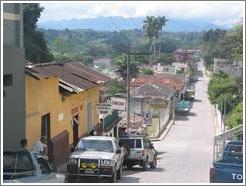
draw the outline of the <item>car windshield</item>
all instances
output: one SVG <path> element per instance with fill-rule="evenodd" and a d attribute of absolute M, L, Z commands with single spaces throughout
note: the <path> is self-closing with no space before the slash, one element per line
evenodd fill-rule
<path fill-rule="evenodd" d="M 108 140 L 81 140 L 77 148 L 77 150 L 90 150 L 101 151 L 110 152 L 114 152 L 112 141 Z"/>
<path fill-rule="evenodd" d="M 121 144 L 125 144 L 130 148 L 134 148 L 135 144 L 133 143 L 135 143 L 135 139 L 120 139 L 119 142 L 120 146 Z"/>

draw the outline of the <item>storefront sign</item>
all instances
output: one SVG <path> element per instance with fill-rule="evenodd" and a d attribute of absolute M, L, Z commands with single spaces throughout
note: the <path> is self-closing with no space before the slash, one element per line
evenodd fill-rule
<path fill-rule="evenodd" d="M 120 110 L 124 111 L 126 108 L 126 100 L 123 98 L 112 97 L 111 100 L 112 109 L 116 110 Z"/>

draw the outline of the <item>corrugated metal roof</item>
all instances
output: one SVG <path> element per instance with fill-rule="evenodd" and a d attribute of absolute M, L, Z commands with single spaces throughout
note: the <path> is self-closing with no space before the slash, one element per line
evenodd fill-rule
<path fill-rule="evenodd" d="M 45 78 L 49 77 L 56 76 L 62 81 L 68 83 L 71 88 L 71 85 L 75 86 L 81 89 L 86 89 L 94 87 L 101 83 L 104 83 L 110 80 L 111 80 L 111 78 L 79 62 L 74 61 L 70 61 L 68 62 L 54 62 L 42 64 L 36 64 L 31 66 L 27 66 L 26 68 L 26 72 L 31 74 L 39 78 Z"/>

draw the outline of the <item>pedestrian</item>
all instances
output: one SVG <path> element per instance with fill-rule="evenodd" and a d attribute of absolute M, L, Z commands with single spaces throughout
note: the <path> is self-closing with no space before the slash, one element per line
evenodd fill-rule
<path fill-rule="evenodd" d="M 33 151 L 40 154 L 45 155 L 47 155 L 47 140 L 46 136 L 41 136 L 41 138 L 35 142 L 34 146 L 32 147 L 32 151 Z"/>
<path fill-rule="evenodd" d="M 27 147 L 28 145 L 27 140 L 28 139 L 24 138 L 22 140 L 21 138 L 20 144 L 21 148 L 20 146 L 20 150 L 28 150 Z"/>

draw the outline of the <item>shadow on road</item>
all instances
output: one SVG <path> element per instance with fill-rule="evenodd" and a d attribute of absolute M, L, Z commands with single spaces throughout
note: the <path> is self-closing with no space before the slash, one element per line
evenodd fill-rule
<path fill-rule="evenodd" d="M 203 101 L 199 99 L 195 99 L 194 102 L 201 102 Z"/>
<path fill-rule="evenodd" d="M 123 172 L 123 175 L 128 176 L 126 175 L 131 175 L 136 174 L 140 172 L 144 172 L 143 171 L 142 167 L 141 167 L 137 165 L 135 166 L 130 169 L 125 168 Z M 154 169 L 150 169 L 147 171 L 145 172 L 162 172 L 166 170 L 160 167 L 158 167 Z"/>
<path fill-rule="evenodd" d="M 196 113 L 192 112 L 187 112 L 185 113 L 176 113 L 175 120 L 176 121 L 185 121 L 189 120 L 189 117 L 195 117 L 198 115 Z"/>

